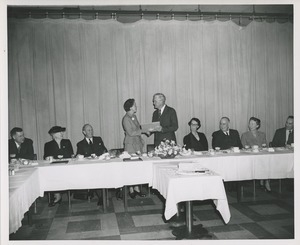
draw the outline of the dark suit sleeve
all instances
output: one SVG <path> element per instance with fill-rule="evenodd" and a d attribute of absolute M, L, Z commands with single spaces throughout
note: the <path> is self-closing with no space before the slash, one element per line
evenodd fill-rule
<path fill-rule="evenodd" d="M 45 143 L 44 148 L 44 154 L 43 158 L 46 159 L 46 157 L 50 156 L 49 147 L 49 143 Z"/>
<path fill-rule="evenodd" d="M 77 143 L 77 150 L 76 155 L 84 155 L 83 147 L 82 146 L 82 142 L 81 141 Z"/>
<path fill-rule="evenodd" d="M 169 111 L 169 115 L 171 123 L 170 125 L 166 126 L 162 126 L 162 131 L 163 133 L 168 132 L 173 132 L 177 131 L 178 127 L 178 121 L 176 112 L 172 107 Z"/>
<path fill-rule="evenodd" d="M 33 141 L 31 139 L 27 139 L 26 142 L 27 146 L 25 147 L 27 147 L 26 152 L 23 156 L 23 158 L 33 160 L 34 156 L 34 154 Z"/>
<path fill-rule="evenodd" d="M 208 142 L 206 137 L 205 134 L 202 133 L 201 136 L 203 140 L 202 139 L 202 143 L 204 150 L 208 150 Z"/>
<path fill-rule="evenodd" d="M 273 139 L 271 145 L 272 143 L 272 147 L 280 147 L 282 146 L 281 142 L 280 138 L 281 139 L 280 135 L 280 131 L 277 129 L 275 132 Z"/>
<path fill-rule="evenodd" d="M 188 139 L 190 139 L 189 135 L 186 135 L 183 140 L 183 144 L 185 145 L 185 149 L 190 149 L 190 140 Z"/>
<path fill-rule="evenodd" d="M 241 150 L 243 148 L 240 137 L 238 131 L 236 131 L 236 135 L 237 145 Z"/>
<path fill-rule="evenodd" d="M 215 131 L 212 135 L 212 148 L 215 149 L 216 145 L 217 142 L 215 141 L 217 140 L 216 137 L 216 133 Z"/>

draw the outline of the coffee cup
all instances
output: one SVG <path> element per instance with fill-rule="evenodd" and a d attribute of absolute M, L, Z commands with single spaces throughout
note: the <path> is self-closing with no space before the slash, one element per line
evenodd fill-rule
<path fill-rule="evenodd" d="M 257 145 L 253 145 L 252 148 L 254 150 L 258 150 L 259 146 Z"/>
<path fill-rule="evenodd" d="M 53 156 L 49 156 L 45 158 L 47 159 L 46 160 L 50 162 L 54 161 L 53 160 Z"/>
<path fill-rule="evenodd" d="M 78 157 L 77 155 L 78 159 L 82 160 L 83 158 L 84 160 L 84 155 L 78 155 Z"/>
<path fill-rule="evenodd" d="M 233 151 L 235 152 L 239 152 L 239 147 L 233 147 Z"/>

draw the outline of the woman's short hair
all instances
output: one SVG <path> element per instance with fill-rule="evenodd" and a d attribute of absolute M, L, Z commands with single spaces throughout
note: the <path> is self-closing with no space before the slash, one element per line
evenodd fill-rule
<path fill-rule="evenodd" d="M 191 126 L 192 121 L 196 121 L 198 125 L 197 130 L 201 127 L 201 123 L 199 119 L 197 118 L 192 118 L 188 123 L 189 126 Z"/>
<path fill-rule="evenodd" d="M 126 100 L 123 106 L 123 107 L 126 112 L 130 111 L 130 108 L 134 105 L 135 101 L 133 98 L 129 98 L 131 99 Z"/>
<path fill-rule="evenodd" d="M 259 129 L 261 125 L 261 120 L 255 117 L 251 117 L 249 120 L 249 122 L 252 121 L 250 120 L 255 121 L 258 126 L 257 129 Z"/>

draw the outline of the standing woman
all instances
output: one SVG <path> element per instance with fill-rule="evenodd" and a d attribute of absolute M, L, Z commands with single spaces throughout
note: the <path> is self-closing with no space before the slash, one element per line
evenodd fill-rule
<path fill-rule="evenodd" d="M 142 153 L 144 144 L 143 140 L 141 136 L 141 127 L 136 117 L 137 107 L 134 99 L 129 99 L 127 100 L 126 100 L 123 107 L 126 112 L 122 120 L 122 124 L 124 131 L 125 135 L 124 142 L 124 150 L 131 154 L 135 153 L 140 154 Z M 135 187 L 130 186 L 129 191 L 129 196 L 133 199 L 138 195 L 142 197 L 146 196 L 140 192 L 139 187 L 140 186 L 133 186 Z"/>
<path fill-rule="evenodd" d="M 190 133 L 184 137 L 183 141 L 186 149 L 192 149 L 195 151 L 207 151 L 208 149 L 208 144 L 207 139 L 204 133 L 201 133 L 197 131 L 201 126 L 201 123 L 199 119 L 197 118 L 192 118 L 188 123 L 188 124 L 190 127 Z"/>
<path fill-rule="evenodd" d="M 72 145 L 69 139 L 63 139 L 64 133 L 66 129 L 66 128 L 58 126 L 53 126 L 48 132 L 51 136 L 52 137 L 52 141 L 45 143 L 44 148 L 44 159 L 48 160 L 50 156 L 51 157 L 55 159 L 64 158 L 71 158 L 73 154 L 73 150 Z M 55 192 L 50 192 L 50 201 L 49 205 L 50 207 L 54 206 L 62 201 L 61 195 L 59 192 L 53 193 Z"/>
<path fill-rule="evenodd" d="M 249 120 L 249 124 L 248 125 L 249 131 L 246 132 L 242 134 L 241 139 L 241 140 L 243 147 L 248 146 L 252 147 L 253 145 L 257 145 L 261 148 L 263 145 L 267 145 L 266 134 L 263 132 L 257 130 L 260 128 L 261 123 L 260 119 L 259 119 L 255 117 L 251 117 Z M 260 180 L 260 184 L 261 188 L 264 188 L 266 192 L 271 192 L 270 183 L 270 181 L 268 180 Z"/>

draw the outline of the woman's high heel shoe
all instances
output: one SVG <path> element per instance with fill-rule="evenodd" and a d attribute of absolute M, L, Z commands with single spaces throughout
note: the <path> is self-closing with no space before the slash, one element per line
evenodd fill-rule
<path fill-rule="evenodd" d="M 61 197 L 58 201 L 54 201 L 48 204 L 50 205 L 47 206 L 52 207 L 56 205 L 56 204 L 60 204 L 62 202 L 62 198 Z"/>
<path fill-rule="evenodd" d="M 145 197 L 146 195 L 140 192 L 136 191 L 134 191 L 136 195 L 140 196 L 141 197 Z"/>
<path fill-rule="evenodd" d="M 136 192 L 129 192 L 129 196 L 133 199 L 135 199 L 136 195 Z"/>

